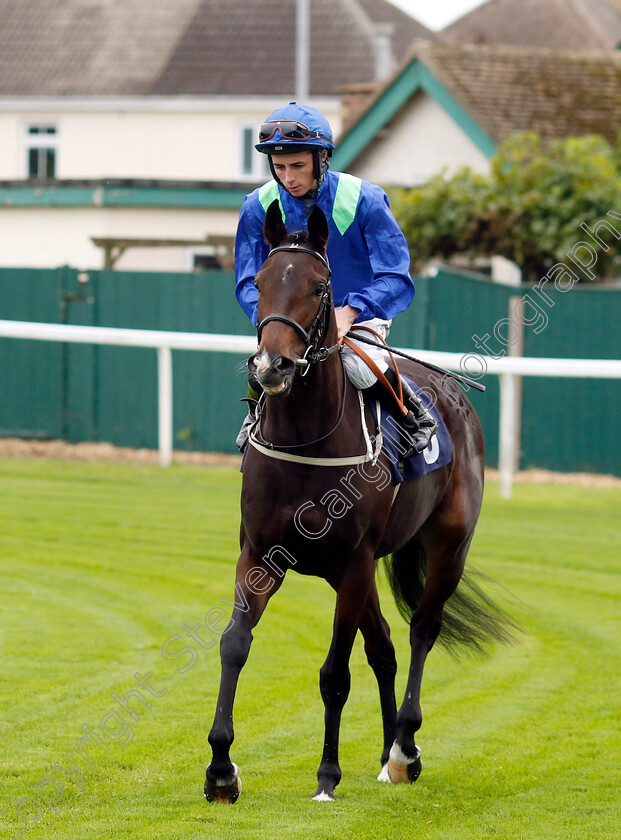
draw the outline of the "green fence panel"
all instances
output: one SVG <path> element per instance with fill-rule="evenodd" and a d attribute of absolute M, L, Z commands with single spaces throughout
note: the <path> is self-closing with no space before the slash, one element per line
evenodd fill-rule
<path fill-rule="evenodd" d="M 621 381 L 601 379 L 528 378 L 523 379 L 521 458 L 520 464 L 522 468 L 536 467 L 565 471 L 595 472 L 621 475 L 621 453 L 618 416 L 621 411 Z M 541 306 L 547 318 L 545 326 L 542 315 L 539 334 L 525 326 L 524 351 L 526 356 L 609 359 L 621 359 L 621 288 L 596 288 L 580 284 L 565 292 L 546 292 L 552 303 Z"/>
<path fill-rule="evenodd" d="M 234 279 L 230 273 L 220 272 L 165 274 L 108 271 L 99 273 L 92 278 L 97 302 L 97 323 L 102 326 L 211 333 L 253 334 L 252 326 L 240 309 L 234 295 Z M 178 350 L 173 352 L 173 432 L 175 449 L 233 452 L 235 436 L 246 410 L 240 399 L 248 393 L 245 373 L 239 369 L 245 357 L 226 353 L 208 353 Z M 157 363 L 155 350 L 101 347 L 97 358 L 98 403 L 96 411 L 98 438 L 122 445 L 152 447 L 157 445 Z"/>
<path fill-rule="evenodd" d="M 4 437 L 18 436 L 30 438 L 63 437 L 62 397 L 64 386 L 62 371 L 63 349 L 61 345 L 52 346 L 46 343 L 0 338 L 0 435 Z M 61 304 L 64 298 L 68 270 L 0 269 L 0 319 L 60 323 L 62 319 Z"/>
<path fill-rule="evenodd" d="M 99 440 L 125 446 L 157 447 L 157 355 L 155 350 L 41 342 L 0 339 L 0 436 L 63 438 L 73 442 Z M 57 270 L 0 269 L 0 318 L 143 329 L 254 335 L 254 330 L 235 300 L 233 275 L 224 272 L 170 273 L 95 271 L 86 273 L 65 267 Z M 523 416 L 520 465 L 568 471 L 586 470 L 621 475 L 621 461 L 616 418 L 621 410 L 621 383 L 616 381 L 524 377 L 522 395 Z M 538 299 L 530 287 L 505 287 L 473 273 L 441 269 L 434 277 L 416 278 L 417 293 L 410 309 L 394 320 L 389 341 L 398 346 L 463 353 L 465 373 L 477 372 L 476 355 L 500 354 L 506 346 L 506 322 L 512 297 Z M 175 449 L 234 452 L 234 438 L 246 410 L 240 399 L 246 394 L 244 355 L 173 351 L 173 428 Z M 532 305 L 524 329 L 524 355 L 533 356 L 620 358 L 621 290 L 582 285 L 565 292 L 551 291 L 534 319 Z M 481 420 L 486 440 L 486 463 L 496 465 L 498 458 L 499 394 L 498 377 L 487 374 L 480 380 L 488 387 L 485 395 L 471 389 L 467 392 Z"/>

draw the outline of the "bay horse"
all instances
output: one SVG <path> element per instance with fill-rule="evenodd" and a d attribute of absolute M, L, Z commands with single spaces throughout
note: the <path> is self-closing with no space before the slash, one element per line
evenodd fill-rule
<path fill-rule="evenodd" d="M 375 428 L 372 416 L 345 374 L 340 357 L 327 257 L 328 225 L 323 212 L 315 206 L 308 219 L 308 230 L 287 234 L 276 200 L 265 215 L 264 236 L 272 250 L 255 279 L 258 292 L 258 349 L 247 362 L 265 394 L 263 411 L 245 454 L 241 498 L 241 550 L 236 569 L 234 609 L 221 643 L 221 681 L 214 721 L 208 739 L 212 749 L 204 790 L 207 801 L 236 802 L 242 787 L 238 770 L 229 757 L 234 736 L 233 707 L 238 678 L 249 654 L 253 629 L 289 569 L 325 579 L 337 592 L 332 641 L 320 674 L 320 689 L 325 708 L 325 737 L 315 800 L 332 800 L 341 775 L 338 758 L 340 717 L 350 689 L 349 658 L 358 629 L 363 634 L 366 656 L 378 682 L 383 726 L 380 781 L 413 782 L 422 770 L 415 735 L 422 722 L 420 695 L 424 661 L 442 629 L 459 642 L 476 646 L 486 639 L 503 637 L 502 623 L 489 601 L 481 603 L 470 593 L 456 595 L 482 502 L 484 444 L 479 420 L 461 388 L 451 382 L 436 400 L 452 442 L 451 463 L 400 485 L 397 495 L 390 479 L 388 456 L 366 430 Z M 395 697 L 396 659 L 388 625 L 381 612 L 375 578 L 379 558 L 385 558 L 396 603 L 410 623 L 411 658 L 404 700 L 397 713 Z M 402 369 L 421 386 L 430 386 L 427 369 L 411 362 Z M 454 613 L 445 603 L 456 599 L 458 608 Z"/>

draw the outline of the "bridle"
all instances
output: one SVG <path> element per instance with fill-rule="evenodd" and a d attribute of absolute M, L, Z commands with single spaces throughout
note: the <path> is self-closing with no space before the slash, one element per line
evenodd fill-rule
<path fill-rule="evenodd" d="M 303 356 L 295 361 L 296 366 L 302 369 L 301 376 L 305 376 L 312 365 L 326 360 L 329 356 L 338 351 L 340 344 L 338 343 L 330 347 L 322 346 L 328 326 L 332 305 L 331 269 L 327 258 L 313 249 L 297 243 L 291 243 L 286 245 L 277 246 L 270 251 L 268 258 L 277 252 L 304 253 L 309 254 L 322 263 L 329 273 L 325 281 L 326 288 L 322 295 L 316 315 L 308 329 L 304 328 L 294 319 L 284 314 L 274 313 L 267 316 L 259 324 L 257 330 L 257 340 L 260 345 L 263 328 L 270 322 L 278 321 L 289 325 L 304 342 L 305 350 Z"/>
<path fill-rule="evenodd" d="M 295 319 L 280 313 L 274 313 L 267 316 L 259 323 L 257 330 L 257 338 L 260 345 L 262 331 L 269 322 L 278 321 L 289 325 L 303 341 L 306 349 L 302 357 L 295 361 L 295 365 L 301 369 L 301 377 L 305 376 L 313 364 L 324 361 L 340 349 L 340 342 L 330 347 L 321 346 L 328 328 L 332 304 L 331 269 L 327 258 L 317 251 L 296 242 L 272 248 L 267 258 L 278 252 L 304 253 L 309 254 L 321 262 L 328 272 L 325 282 L 326 287 L 322 295 L 317 312 L 309 328 L 305 329 Z M 262 408 L 257 412 L 256 437 L 252 444 L 258 443 L 270 451 L 283 451 L 303 448 L 323 441 L 330 437 L 340 425 L 344 417 L 346 400 L 346 378 L 343 374 L 343 390 L 339 415 L 335 425 L 329 432 L 316 439 L 303 444 L 287 445 L 275 445 L 265 440 L 261 434 L 260 423 Z"/>

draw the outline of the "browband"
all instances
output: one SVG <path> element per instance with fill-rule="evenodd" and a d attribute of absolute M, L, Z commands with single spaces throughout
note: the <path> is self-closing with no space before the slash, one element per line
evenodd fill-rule
<path fill-rule="evenodd" d="M 268 258 L 277 252 L 288 251 L 303 252 L 311 255 L 321 262 L 331 275 L 331 269 L 327 257 L 312 249 L 296 243 L 289 243 L 291 244 L 278 246 L 272 249 L 268 254 Z"/>

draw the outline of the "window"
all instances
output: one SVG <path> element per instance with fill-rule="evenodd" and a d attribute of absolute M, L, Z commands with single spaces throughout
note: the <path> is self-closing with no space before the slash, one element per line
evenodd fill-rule
<path fill-rule="evenodd" d="M 253 180 L 263 180 L 270 175 L 269 165 L 267 156 L 256 151 L 254 147 L 256 142 L 257 127 L 253 125 L 244 125 L 241 129 L 241 176 Z"/>
<path fill-rule="evenodd" d="M 253 173 L 253 152 L 255 151 L 252 144 L 253 136 L 252 128 L 245 127 L 242 132 L 243 137 L 242 146 L 243 150 L 242 152 L 243 156 L 242 171 L 244 175 L 249 175 Z"/>
<path fill-rule="evenodd" d="M 26 177 L 30 179 L 51 179 L 57 177 L 58 132 L 56 124 L 29 124 L 26 129 L 25 145 L 26 149 Z"/>
<path fill-rule="evenodd" d="M 193 263 L 192 270 L 196 273 L 207 270 L 220 270 L 221 268 L 220 261 L 215 253 L 195 253 L 193 255 Z"/>

